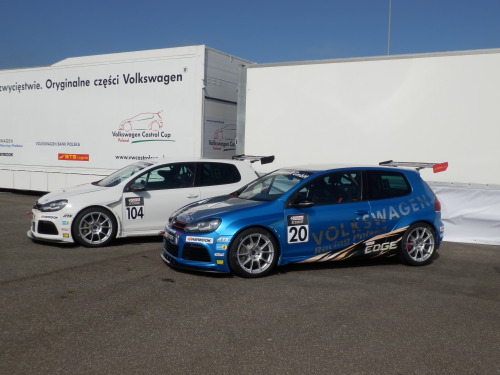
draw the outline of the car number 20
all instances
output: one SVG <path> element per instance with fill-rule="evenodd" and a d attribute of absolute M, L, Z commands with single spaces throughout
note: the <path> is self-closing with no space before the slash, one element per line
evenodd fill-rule
<path fill-rule="evenodd" d="M 308 242 L 309 237 L 308 239 L 309 230 L 308 225 L 298 225 L 294 226 L 289 226 L 288 229 L 288 243 L 292 244 L 295 243 L 299 243 Z"/>

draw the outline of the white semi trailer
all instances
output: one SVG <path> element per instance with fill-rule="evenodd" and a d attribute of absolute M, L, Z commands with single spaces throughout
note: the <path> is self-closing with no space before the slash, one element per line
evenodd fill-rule
<path fill-rule="evenodd" d="M 435 180 L 471 184 L 500 184 L 500 173 L 494 173 L 500 161 L 499 141 L 500 135 L 500 49 L 451 53 L 411 55 L 251 65 L 246 67 L 246 88 L 242 93 L 239 117 L 238 153 L 247 149 L 257 153 L 273 146 L 276 160 L 273 166 L 307 163 L 372 163 L 385 160 L 449 162 L 448 172 L 434 175 Z"/>
<path fill-rule="evenodd" d="M 73 58 L 69 58 L 50 66 L 24 69 L 0 70 L 0 188 L 27 190 L 52 191 L 62 187 L 99 179 L 111 171 L 138 160 L 174 156 L 227 158 L 235 154 L 237 85 L 241 67 L 250 62 L 203 46 L 184 47 Z"/>
<path fill-rule="evenodd" d="M 447 227 L 445 239 L 500 244 L 500 146 L 500 49 L 447 53 L 394 56 L 248 65 L 242 73 L 238 107 L 238 154 L 247 151 L 266 154 L 271 149 L 277 160 L 269 168 L 293 165 L 326 163 L 375 164 L 385 160 L 424 162 L 449 162 L 447 172 L 435 174 L 422 170 L 422 177 L 430 182 L 442 200 Z"/>

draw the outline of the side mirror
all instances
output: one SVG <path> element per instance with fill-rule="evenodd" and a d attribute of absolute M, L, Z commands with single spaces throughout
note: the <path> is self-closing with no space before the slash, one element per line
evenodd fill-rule
<path fill-rule="evenodd" d="M 132 191 L 144 191 L 145 189 L 145 185 L 142 183 L 135 183 L 131 185 L 130 184 L 129 190 Z"/>

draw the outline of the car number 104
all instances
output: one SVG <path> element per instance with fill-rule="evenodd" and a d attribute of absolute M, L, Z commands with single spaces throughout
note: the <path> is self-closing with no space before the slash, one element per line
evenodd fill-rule
<path fill-rule="evenodd" d="M 143 208 L 142 206 L 138 207 L 131 206 L 133 207 L 126 207 L 127 213 L 127 219 L 130 220 L 134 220 L 138 218 L 142 219 L 144 217 Z"/>
<path fill-rule="evenodd" d="M 299 243 L 308 242 L 308 225 L 295 225 L 293 226 L 289 226 L 288 229 L 288 243 Z"/>

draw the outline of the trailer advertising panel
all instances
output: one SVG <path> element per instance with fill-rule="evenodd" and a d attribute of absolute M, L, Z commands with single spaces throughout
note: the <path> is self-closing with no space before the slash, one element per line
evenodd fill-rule
<path fill-rule="evenodd" d="M 228 158 L 235 154 L 236 94 L 238 74 L 242 60 L 201 46 L 165 49 L 67 59 L 48 67 L 0 71 L 0 185 L 5 188 L 49 191 L 83 181 L 88 182 L 89 175 L 98 177 L 138 160 L 169 157 L 202 157 Z M 210 62 L 210 58 L 217 60 L 218 71 Z"/>

